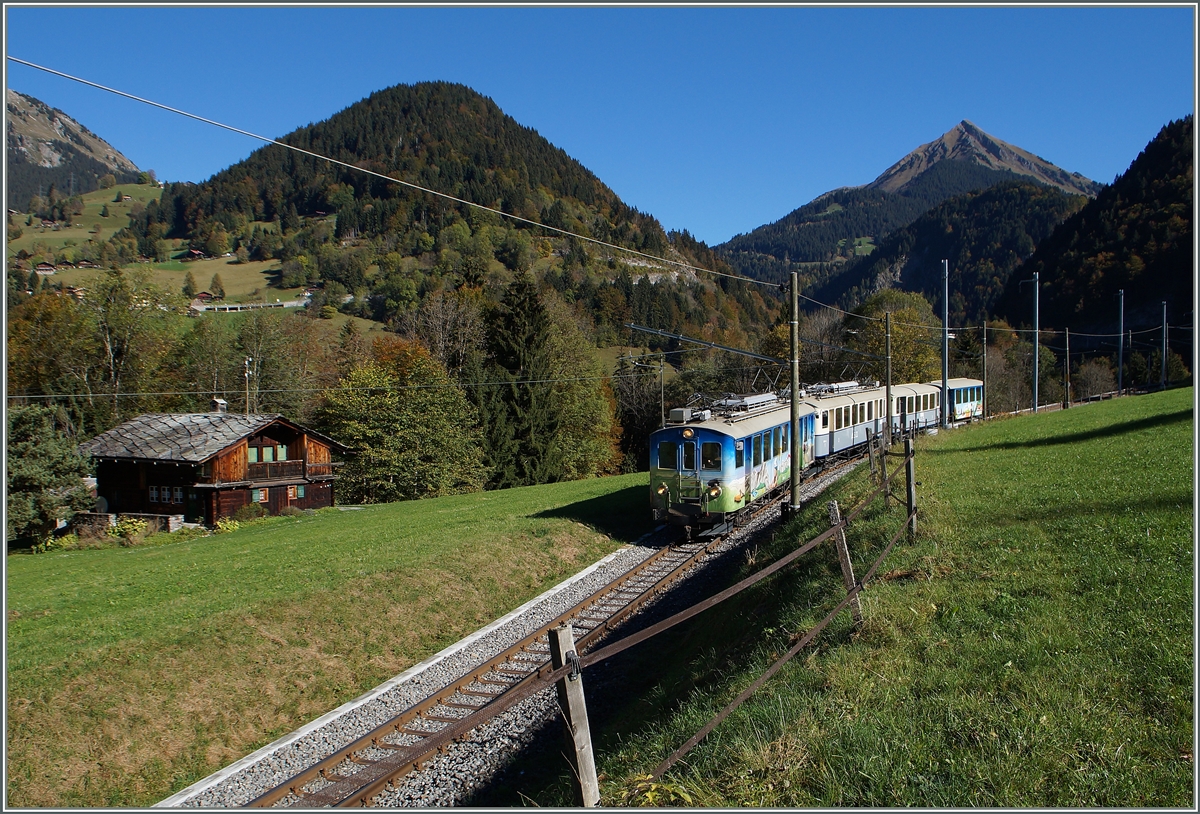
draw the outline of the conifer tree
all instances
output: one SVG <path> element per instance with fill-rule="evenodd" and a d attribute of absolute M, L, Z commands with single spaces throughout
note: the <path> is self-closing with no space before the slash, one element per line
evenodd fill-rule
<path fill-rule="evenodd" d="M 504 383 L 485 396 L 493 424 L 488 440 L 497 442 L 489 451 L 495 467 L 491 484 L 498 488 L 549 482 L 561 479 L 560 453 L 553 442 L 559 429 L 560 419 L 549 380 L 552 373 L 550 353 L 550 321 L 535 284 L 529 276 L 522 276 L 509 285 L 500 308 L 494 316 L 489 340 L 491 380 Z"/>

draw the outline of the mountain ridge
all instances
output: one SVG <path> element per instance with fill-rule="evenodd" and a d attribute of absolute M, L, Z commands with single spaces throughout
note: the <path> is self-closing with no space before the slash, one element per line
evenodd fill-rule
<path fill-rule="evenodd" d="M 994 170 L 1007 170 L 1016 174 L 1028 176 L 1044 184 L 1057 187 L 1070 194 L 1081 194 L 1094 197 L 1102 185 L 1080 174 L 1063 170 L 1050 162 L 1019 147 L 993 137 L 968 120 L 963 120 L 940 137 L 917 148 L 891 166 L 864 187 L 896 193 L 901 191 L 938 161 L 969 161 Z"/>
<path fill-rule="evenodd" d="M 7 183 L 10 208 L 26 209 L 33 194 L 54 184 L 62 193 L 69 193 L 70 178 L 75 177 L 76 192 L 87 192 L 99 188 L 99 178 L 111 172 L 119 183 L 130 183 L 140 171 L 136 165 L 105 140 L 64 112 L 26 94 L 6 89 L 7 128 Z"/>

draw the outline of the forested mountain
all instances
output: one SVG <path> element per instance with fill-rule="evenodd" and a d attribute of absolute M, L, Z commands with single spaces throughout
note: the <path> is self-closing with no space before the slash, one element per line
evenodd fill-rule
<path fill-rule="evenodd" d="M 281 141 L 340 161 L 539 222 L 656 253 L 666 250 L 666 236 L 656 220 L 627 206 L 594 175 L 560 149 L 503 113 L 491 100 L 460 84 L 429 82 L 383 89 L 327 119 L 292 132 Z M 194 236 L 219 219 L 229 231 L 241 221 L 269 221 L 280 218 L 338 213 L 337 236 L 370 237 L 387 234 L 406 250 L 418 245 L 421 233 L 433 236 L 456 220 L 477 217 L 471 208 L 272 145 L 261 149 L 198 187 L 173 187 L 164 199 L 173 233 Z"/>
<path fill-rule="evenodd" d="M 1168 320 L 1177 323 L 1191 318 L 1194 278 L 1193 235 L 1193 116 L 1168 123 L 1130 165 L 1129 169 L 1037 246 L 1033 255 L 1025 262 L 1019 276 L 1026 280 L 1039 271 L 1041 324 L 1083 330 L 1114 331 L 1118 320 L 1118 290 L 1125 290 L 1125 327 L 1134 329 L 1161 324 L 1161 302 L 1168 301 Z M 1029 291 L 1021 292 L 1012 278 L 997 311 L 1014 324 L 1031 322 Z"/>
<path fill-rule="evenodd" d="M 257 412 L 279 412 L 333 431 L 354 423 L 356 437 L 382 439 L 373 450 L 355 448 L 356 499 L 368 501 L 460 488 L 432 470 L 411 477 L 409 490 L 375 464 L 402 459 L 402 440 L 414 432 L 435 433 L 445 411 L 432 405 L 423 425 L 388 392 L 364 395 L 360 389 L 400 389 L 444 380 L 461 390 L 463 412 L 470 414 L 471 449 L 462 448 L 462 459 L 482 461 L 469 482 L 498 487 L 590 476 L 636 465 L 644 429 L 629 417 L 645 406 L 615 392 L 595 348 L 632 345 L 670 352 L 680 368 L 703 360 L 703 354 L 677 354 L 679 341 L 631 332 L 627 321 L 734 346 L 753 347 L 779 314 L 777 291 L 736 279 L 697 273 L 672 260 L 727 273 L 730 266 L 688 232 L 665 232 L 657 220 L 628 206 L 577 161 L 501 112 L 492 101 L 461 85 L 439 82 L 385 89 L 318 124 L 299 129 L 283 141 L 352 165 L 345 168 L 272 144 L 200 185 L 170 184 L 159 199 L 130 210 L 129 224 L 104 244 L 105 275 L 89 283 L 82 301 L 38 293 L 9 311 L 9 395 L 61 398 L 64 423 L 90 435 L 143 411 L 204 410 L 214 394 Z M 207 313 L 189 322 L 180 312 L 180 294 L 153 286 L 143 264 L 191 255 L 232 255 L 231 264 L 268 260 L 280 288 L 313 287 L 306 309 L 254 311 L 241 318 Z M 339 312 L 377 321 L 398 335 L 367 340 L 350 326 L 332 343 L 318 322 Z M 357 166 L 498 210 L 493 213 L 351 169 Z M 431 356 L 414 386 L 411 366 L 393 364 L 420 348 Z M 640 252 L 634 255 L 544 228 L 550 226 Z M 627 378 L 638 382 L 658 373 L 631 367 Z"/>
<path fill-rule="evenodd" d="M 34 195 L 50 196 L 51 187 L 62 197 L 98 189 L 104 176 L 112 173 L 115 183 L 130 183 L 138 178 L 139 169 L 111 145 L 63 112 L 36 99 L 9 89 L 6 93 L 7 124 L 6 159 L 6 182 L 9 208 L 26 211 Z"/>
<path fill-rule="evenodd" d="M 966 120 L 936 140 L 915 149 L 866 186 L 842 188 L 822 195 L 776 222 L 738 236 L 715 248 L 742 274 L 782 282 L 793 269 L 801 273 L 809 287 L 824 287 L 845 271 L 845 259 L 855 257 L 855 239 L 872 238 L 876 244 L 948 198 L 1026 177 L 1074 193 L 1094 195 L 1099 185 L 1075 173 L 1068 173 L 1017 147 L 991 137 Z"/>
<path fill-rule="evenodd" d="M 1014 269 L 1067 217 L 1082 208 L 1087 199 L 1027 180 L 1013 180 L 979 191 L 950 198 L 891 235 L 870 255 L 856 259 L 831 284 L 808 291 L 813 298 L 851 308 L 887 286 L 921 293 L 930 302 L 940 304 L 942 296 L 942 259 L 950 260 L 950 319 L 952 324 L 976 323 L 993 313 Z"/>

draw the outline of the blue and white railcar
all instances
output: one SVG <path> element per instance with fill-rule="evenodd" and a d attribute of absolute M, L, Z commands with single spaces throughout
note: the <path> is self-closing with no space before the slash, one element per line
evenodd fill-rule
<path fill-rule="evenodd" d="M 854 382 L 842 382 L 836 384 L 811 387 L 806 393 L 805 403 L 814 410 L 816 431 L 815 458 L 821 459 L 866 443 L 869 437 L 878 437 L 884 426 L 886 405 L 883 389 L 874 384 L 864 385 Z"/>
<path fill-rule="evenodd" d="M 894 401 L 892 416 L 893 433 L 898 434 L 940 425 L 940 412 L 941 392 L 940 383 L 933 384 L 910 383 L 895 385 L 891 388 Z"/>
<path fill-rule="evenodd" d="M 969 420 L 983 417 L 983 382 L 977 379 L 969 378 L 956 378 L 947 380 L 948 402 L 951 410 L 950 420 L 956 422 Z"/>
<path fill-rule="evenodd" d="M 699 529 L 717 525 L 790 482 L 794 446 L 790 437 L 790 404 L 772 394 L 749 396 L 732 396 L 715 402 L 712 408 L 695 412 L 687 408 L 673 409 L 667 425 L 650 436 L 650 499 L 654 519 Z M 802 405 L 799 427 L 800 467 L 810 466 L 814 458 L 814 411 Z"/>

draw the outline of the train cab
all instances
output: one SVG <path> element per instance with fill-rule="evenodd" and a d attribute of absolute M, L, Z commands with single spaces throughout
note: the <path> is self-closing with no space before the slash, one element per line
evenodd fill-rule
<path fill-rule="evenodd" d="M 755 396 L 732 396 L 715 402 L 713 408 L 695 412 L 688 408 L 673 409 L 666 426 L 652 433 L 650 440 L 650 500 L 654 520 L 696 528 L 713 527 L 790 481 L 794 448 L 790 430 L 790 405 L 771 394 Z M 812 463 L 814 452 L 813 417 L 811 409 L 801 411 L 798 457 L 802 466 Z"/>

